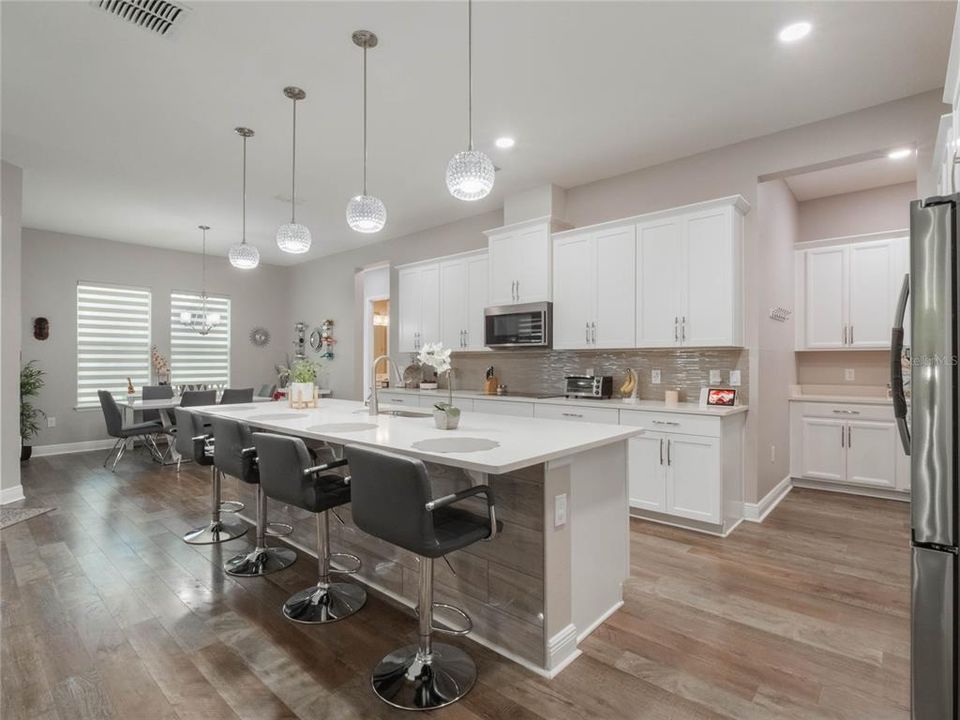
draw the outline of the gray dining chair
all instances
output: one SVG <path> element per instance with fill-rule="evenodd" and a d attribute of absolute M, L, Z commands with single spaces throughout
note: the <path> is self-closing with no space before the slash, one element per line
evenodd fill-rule
<path fill-rule="evenodd" d="M 216 390 L 185 390 L 181 396 L 180 407 L 192 407 L 210 405 L 216 404 Z"/>
<path fill-rule="evenodd" d="M 262 385 L 257 394 L 258 397 L 272 397 L 276 390 L 276 385 L 266 384 Z"/>
<path fill-rule="evenodd" d="M 253 402 L 253 387 L 250 388 L 225 388 L 222 393 L 220 401 L 220 405 L 247 403 Z"/>
<path fill-rule="evenodd" d="M 106 467 L 109 461 L 113 457 L 112 471 L 115 471 L 118 464 L 126 449 L 128 439 L 139 437 L 158 457 L 162 456 L 153 439 L 155 433 L 162 431 L 162 426 L 159 421 L 143 422 L 125 425 L 123 421 L 123 414 L 112 394 L 104 390 L 99 390 L 98 395 L 108 435 L 117 439 L 104 461 L 103 466 Z"/>

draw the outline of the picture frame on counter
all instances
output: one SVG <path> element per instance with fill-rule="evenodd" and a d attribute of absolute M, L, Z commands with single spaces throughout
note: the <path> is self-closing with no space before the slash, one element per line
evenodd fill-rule
<path fill-rule="evenodd" d="M 737 395 L 737 390 L 734 388 L 705 388 L 702 392 L 702 404 L 708 407 L 732 407 L 736 405 Z"/>

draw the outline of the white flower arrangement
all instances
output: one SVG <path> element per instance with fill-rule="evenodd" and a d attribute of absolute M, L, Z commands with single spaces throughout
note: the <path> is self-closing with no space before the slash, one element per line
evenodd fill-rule
<path fill-rule="evenodd" d="M 427 365 L 434 368 L 438 375 L 451 371 L 451 362 L 450 357 L 453 350 L 443 347 L 442 343 L 438 342 L 435 343 L 426 343 L 420 351 L 418 357 L 419 362 L 423 365 Z"/>
<path fill-rule="evenodd" d="M 434 406 L 434 418 L 438 428 L 443 429 L 454 429 L 459 422 L 460 410 L 453 405 L 453 391 L 451 353 L 451 349 L 443 347 L 442 342 L 426 343 L 420 351 L 418 357 L 420 364 L 432 367 L 437 372 L 438 376 L 446 373 L 448 382 L 448 403 L 437 402 Z"/>

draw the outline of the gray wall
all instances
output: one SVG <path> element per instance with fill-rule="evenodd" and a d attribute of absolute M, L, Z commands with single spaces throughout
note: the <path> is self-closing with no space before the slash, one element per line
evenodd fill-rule
<path fill-rule="evenodd" d="M 0 352 L 0 490 L 16 489 L 20 485 L 19 442 L 19 392 L 21 300 L 21 227 L 22 169 L 2 161 L 2 176 L 0 180 L 0 193 L 2 224 L 0 252 L 0 334 L 2 341 Z"/>
<path fill-rule="evenodd" d="M 798 241 L 809 241 L 909 228 L 909 203 L 918 197 L 916 182 L 904 183 L 799 202 L 799 226 Z"/>
<path fill-rule="evenodd" d="M 23 295 L 22 318 L 24 360 L 36 359 L 47 372 L 47 383 L 38 405 L 56 419 L 56 427 L 43 430 L 35 445 L 97 440 L 106 437 L 100 410 L 76 410 L 76 282 L 93 281 L 150 288 L 152 292 L 152 343 L 169 358 L 169 297 L 171 290 L 201 290 L 200 255 L 30 229 L 23 229 Z M 207 258 L 207 291 L 231 297 L 231 385 L 258 387 L 275 379 L 274 366 L 291 347 L 293 335 L 286 268 L 264 265 L 249 274 L 232 268 L 224 257 Z M 265 348 L 256 348 L 247 340 L 251 328 L 258 325 L 268 328 L 273 338 Z M 45 341 L 34 340 L 31 329 L 33 317 L 44 316 L 50 320 L 50 338 Z"/>

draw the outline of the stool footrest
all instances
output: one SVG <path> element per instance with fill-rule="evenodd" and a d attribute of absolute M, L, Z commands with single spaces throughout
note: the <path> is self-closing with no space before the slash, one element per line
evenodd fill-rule
<path fill-rule="evenodd" d="M 462 636 L 466 635 L 472 631 L 473 627 L 472 621 L 469 615 L 463 610 L 455 606 L 445 603 L 433 602 L 434 614 L 433 622 L 431 628 L 433 631 L 455 636 Z M 437 619 L 434 611 L 439 608 L 457 615 L 461 616 L 463 623 L 462 627 L 457 627 L 451 624 L 436 624 Z M 415 607 L 415 615 L 419 618 L 419 609 Z"/>
<path fill-rule="evenodd" d="M 350 553 L 335 552 L 330 554 L 330 571 L 334 573 L 349 575 L 358 573 L 362 566 L 362 562 L 359 557 Z M 341 565 L 335 565 L 334 561 L 341 558 L 355 563 L 355 566 L 349 566 L 345 568 Z"/>
<path fill-rule="evenodd" d="M 291 524 L 279 522 L 268 522 L 266 525 L 266 535 L 273 537 L 284 537 L 292 534 L 294 529 Z"/>
<path fill-rule="evenodd" d="M 230 500 L 220 502 L 219 511 L 225 513 L 234 513 L 242 511 L 245 507 L 242 502 Z"/>

